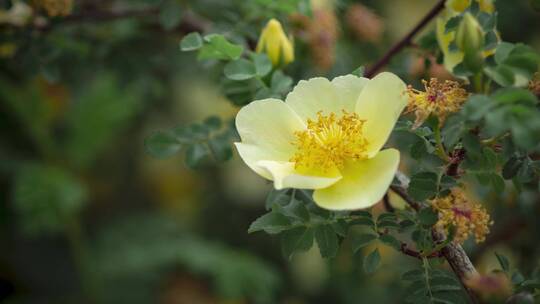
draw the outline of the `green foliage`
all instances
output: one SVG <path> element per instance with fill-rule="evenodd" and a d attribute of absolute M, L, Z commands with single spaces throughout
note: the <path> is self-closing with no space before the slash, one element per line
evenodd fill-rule
<path fill-rule="evenodd" d="M 157 132 L 148 137 L 145 141 L 145 147 L 147 152 L 154 157 L 163 158 L 169 157 L 182 150 L 185 151 L 185 161 L 186 165 L 192 168 L 200 167 L 212 163 L 225 161 L 231 158 L 232 154 L 231 142 L 237 138 L 236 132 L 232 123 L 223 125 L 220 118 L 213 116 L 205 120 L 202 124 L 196 123 L 184 127 L 182 126 L 174 128 L 168 131 Z"/>
<path fill-rule="evenodd" d="M 444 270 L 434 269 L 432 267 L 426 260 L 424 260 L 423 267 L 411 270 L 403 273 L 401 279 L 410 282 L 407 292 L 406 303 L 439 303 L 452 304 L 467 303 L 465 299 L 461 284 L 453 274 Z"/>
<path fill-rule="evenodd" d="M 48 166 L 37 164 L 27 164 L 16 174 L 13 191 L 14 207 L 21 221 L 21 225 L 24 231 L 30 235 L 37 236 L 41 234 L 60 233 L 64 231 L 70 224 L 73 218 L 78 216 L 86 201 L 87 197 L 86 189 L 77 178 L 60 168 L 52 166 Z"/>
<path fill-rule="evenodd" d="M 96 250 L 93 254 L 96 259 L 95 271 L 102 285 L 113 284 L 117 289 L 131 292 L 118 293 L 117 301 L 123 302 L 128 300 L 138 303 L 144 302 L 141 293 L 148 292 L 157 293 L 160 289 L 158 278 L 152 274 L 170 270 L 176 267 L 182 267 L 194 275 L 211 279 L 216 289 L 223 297 L 233 299 L 246 298 L 255 303 L 272 303 L 274 294 L 279 287 L 281 279 L 274 269 L 268 264 L 249 253 L 238 250 L 221 243 L 186 234 L 171 218 L 155 214 L 139 215 L 123 219 L 112 225 L 104 227 L 97 236 L 95 243 Z M 134 286 L 130 278 L 135 275 L 142 276 L 147 281 L 143 286 Z"/>

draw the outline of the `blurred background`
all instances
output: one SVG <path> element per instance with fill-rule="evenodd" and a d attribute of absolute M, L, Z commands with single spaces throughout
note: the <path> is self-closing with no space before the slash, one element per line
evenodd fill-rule
<path fill-rule="evenodd" d="M 211 116 L 227 129 L 243 100 L 220 85 L 222 69 L 217 62 L 198 61 L 193 53 L 180 52 L 179 43 L 183 36 L 193 31 L 222 34 L 232 41 L 253 49 L 263 25 L 271 18 L 277 18 L 294 37 L 296 60 L 284 70 L 294 81 L 320 75 L 328 77 L 350 73 L 359 66 L 372 64 L 434 5 L 434 0 L 381 1 L 223 0 L 0 0 L 0 303 L 290 303 L 399 303 L 404 293 L 398 275 L 415 261 L 389 249 L 381 251 L 384 263 L 380 271 L 370 277 L 361 272 L 361 260 L 344 249 L 334 261 L 323 260 L 316 248 L 287 260 L 282 256 L 279 241 L 263 233 L 247 234 L 250 223 L 263 213 L 266 195 L 272 186 L 247 168 L 233 150 L 230 161 L 187 167 L 181 153 L 164 160 L 145 153 L 144 140 L 158 130 L 199 123 Z M 477 267 L 484 270 L 497 266 L 493 251 L 502 252 L 524 268 L 538 265 L 538 227 L 533 209 L 538 193 L 515 196 L 508 192 L 491 198 L 487 206 L 497 224 L 484 244 L 468 248 Z M 524 42 L 540 50 L 540 14 L 532 9 L 528 0 L 496 1 L 500 34 L 506 42 Z M 413 46 L 400 53 L 387 67 L 412 84 L 426 77 L 450 78 L 436 58 Z M 419 37 L 425 42 L 434 39 L 432 23 Z M 411 145 L 405 135 L 395 139 L 400 146 Z M 516 211 L 510 216 L 503 216 L 509 207 Z"/>

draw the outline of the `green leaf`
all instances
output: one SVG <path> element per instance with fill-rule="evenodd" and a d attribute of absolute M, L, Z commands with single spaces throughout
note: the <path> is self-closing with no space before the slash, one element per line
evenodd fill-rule
<path fill-rule="evenodd" d="M 212 34 L 204 37 L 204 40 L 208 42 L 199 50 L 198 60 L 203 60 L 214 59 L 221 60 L 237 60 L 241 55 L 243 51 L 243 47 L 229 42 L 224 36 L 216 34 Z"/>
<path fill-rule="evenodd" d="M 502 64 L 494 67 L 492 66 L 486 66 L 484 69 L 485 74 L 498 84 L 504 87 L 513 85 L 515 81 L 514 71 L 508 66 Z"/>
<path fill-rule="evenodd" d="M 261 77 L 266 76 L 272 69 L 272 64 L 267 54 L 263 53 L 259 54 L 260 53 L 253 53 L 252 56 L 253 61 L 255 68 L 256 75 L 257 75 Z"/>
<path fill-rule="evenodd" d="M 251 61 L 242 58 L 231 62 L 227 64 L 224 68 L 224 73 L 226 77 L 232 80 L 238 80 L 236 81 L 246 80 L 255 77 L 257 73 L 255 65 Z"/>
<path fill-rule="evenodd" d="M 424 276 L 424 270 L 422 269 L 413 269 L 402 274 L 401 279 L 401 280 L 408 281 L 412 281 L 423 280 Z"/>
<path fill-rule="evenodd" d="M 508 272 L 510 269 L 509 262 L 507 258 L 504 255 L 498 254 L 496 251 L 495 254 L 500 265 L 503 271 Z"/>
<path fill-rule="evenodd" d="M 331 225 L 334 230 L 339 236 L 346 237 L 348 232 L 348 227 L 349 227 L 346 221 L 342 219 L 341 219 L 336 222 L 331 224 Z"/>
<path fill-rule="evenodd" d="M 375 225 L 375 223 L 369 218 L 360 217 L 355 219 L 350 222 L 351 225 L 360 225 L 374 227 Z"/>
<path fill-rule="evenodd" d="M 364 271 L 368 274 L 374 273 L 378 267 L 381 260 L 381 257 L 377 247 L 376 249 L 372 251 L 369 255 L 365 257 L 363 263 L 363 267 Z"/>
<path fill-rule="evenodd" d="M 144 142 L 145 147 L 147 152 L 154 157 L 161 158 L 165 158 L 171 156 L 175 154 L 180 150 L 182 146 L 175 136 L 169 132 L 155 132 L 155 133 L 146 138 Z"/>
<path fill-rule="evenodd" d="M 365 67 L 363 66 L 361 66 L 359 67 L 353 71 L 352 70 L 351 74 L 356 76 L 359 77 L 364 77 L 365 69 Z"/>
<path fill-rule="evenodd" d="M 393 236 L 388 234 L 385 234 L 379 237 L 379 239 L 380 241 L 389 246 L 393 248 L 398 251 L 402 250 L 401 249 L 401 242 L 398 240 Z"/>
<path fill-rule="evenodd" d="M 432 292 L 449 291 L 454 291 L 461 290 L 461 286 L 453 279 L 442 277 L 431 278 L 430 283 Z"/>
<path fill-rule="evenodd" d="M 497 105 L 487 96 L 478 94 L 471 96 L 464 106 L 462 112 L 468 120 L 473 121 L 477 121 L 483 118 L 492 108 Z"/>
<path fill-rule="evenodd" d="M 280 213 L 275 212 L 271 212 L 265 214 L 254 221 L 250 226 L 247 233 L 251 233 L 263 230 L 267 233 L 272 234 L 276 234 L 281 232 L 290 228 L 290 220 L 284 215 Z"/>
<path fill-rule="evenodd" d="M 202 38 L 198 32 L 193 32 L 183 37 L 180 43 L 180 47 L 181 51 L 192 51 L 200 49 L 203 45 L 203 41 Z"/>
<path fill-rule="evenodd" d="M 377 227 L 380 229 L 401 229 L 401 226 L 397 223 L 393 221 L 385 220 L 382 221 L 377 223 Z"/>
<path fill-rule="evenodd" d="M 285 212 L 285 215 L 299 220 L 303 222 L 308 222 L 310 218 L 309 212 L 308 211 L 305 206 L 304 202 L 301 201 L 296 199 L 293 199 L 287 206 L 283 207 L 283 211 Z"/>
<path fill-rule="evenodd" d="M 391 213 L 383 213 L 379 215 L 377 219 L 378 222 L 385 221 L 397 221 L 397 216 L 395 214 Z"/>
<path fill-rule="evenodd" d="M 445 34 L 456 30 L 460 23 L 463 17 L 460 15 L 448 19 L 448 20 L 445 25 Z"/>
<path fill-rule="evenodd" d="M 196 143 L 189 146 L 186 150 L 186 154 L 185 161 L 187 165 L 191 168 L 196 168 L 200 166 L 208 160 L 210 156 L 210 152 L 208 148 L 205 144 L 201 143 Z"/>
<path fill-rule="evenodd" d="M 502 174 L 503 178 L 508 180 L 514 178 L 512 177 L 516 176 L 519 171 L 523 165 L 524 164 L 523 159 L 523 158 L 515 156 L 512 156 L 505 164 L 503 167 Z"/>
<path fill-rule="evenodd" d="M 501 42 L 497 47 L 494 55 L 496 63 L 501 64 L 507 59 L 509 54 L 511 53 L 515 46 L 514 44 L 506 42 Z"/>
<path fill-rule="evenodd" d="M 291 258 L 295 252 L 300 252 L 309 250 L 313 244 L 314 234 L 313 229 L 308 228 L 304 227 L 300 227 L 285 231 L 281 235 L 281 244 L 283 253 L 286 258 Z"/>
<path fill-rule="evenodd" d="M 315 237 L 317 241 L 322 258 L 331 258 L 335 257 L 337 253 L 339 248 L 339 244 L 337 236 L 333 229 L 331 225 L 322 225 L 315 228 Z"/>
<path fill-rule="evenodd" d="M 290 91 L 293 83 L 293 79 L 285 74 L 279 70 L 273 73 L 271 80 L 271 91 L 279 97 L 282 96 Z"/>
<path fill-rule="evenodd" d="M 427 227 L 430 227 L 437 223 L 438 219 L 438 215 L 436 211 L 429 207 L 420 210 L 418 214 L 418 218 L 421 224 Z"/>
<path fill-rule="evenodd" d="M 179 1 L 175 0 L 167 0 L 162 3 L 159 15 L 159 20 L 162 26 L 166 30 L 171 30 L 180 24 L 182 17 L 182 8 Z"/>
<path fill-rule="evenodd" d="M 357 251 L 373 242 L 376 238 L 377 240 L 377 235 L 368 233 L 365 234 L 353 235 L 352 240 L 351 239 L 353 253 L 356 253 Z"/>
<path fill-rule="evenodd" d="M 285 189 L 277 190 L 273 188 L 272 189 L 268 194 L 265 203 L 266 210 L 269 210 L 272 205 L 274 204 L 278 204 L 284 206 L 290 202 L 290 195 L 288 194 L 289 190 L 290 189 Z"/>
<path fill-rule="evenodd" d="M 35 236 L 44 234 L 57 233 L 65 230 L 67 225 L 83 208 L 87 198 L 87 193 L 83 184 L 68 172 L 61 168 L 36 164 L 24 165 L 16 172 L 13 187 L 13 207 L 18 216 L 18 221 L 22 227 L 24 233 Z"/>
<path fill-rule="evenodd" d="M 412 198 L 418 201 L 423 201 L 432 197 L 437 193 L 437 182 L 438 178 L 436 173 L 430 172 L 422 172 L 414 174 L 411 179 L 409 186 L 408 191 Z"/>

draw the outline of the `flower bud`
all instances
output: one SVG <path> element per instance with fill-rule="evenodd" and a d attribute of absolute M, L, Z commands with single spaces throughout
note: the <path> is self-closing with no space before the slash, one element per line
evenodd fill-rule
<path fill-rule="evenodd" d="M 261 34 L 256 48 L 256 52 L 261 53 L 263 52 L 267 54 L 271 61 L 273 66 L 286 65 L 294 60 L 294 50 L 292 42 L 287 37 L 280 22 L 274 19 L 271 19 L 264 28 Z"/>
<path fill-rule="evenodd" d="M 484 34 L 480 25 L 474 16 L 469 13 L 465 13 L 456 33 L 456 43 L 458 47 L 464 54 L 464 62 L 470 69 L 475 70 L 480 69 L 483 60 L 482 55 L 482 50 L 484 43 Z"/>

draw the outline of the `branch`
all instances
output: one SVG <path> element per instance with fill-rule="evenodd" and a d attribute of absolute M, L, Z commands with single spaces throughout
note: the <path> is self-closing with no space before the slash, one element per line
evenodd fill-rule
<path fill-rule="evenodd" d="M 365 77 L 370 78 L 374 76 L 378 70 L 379 70 L 389 62 L 393 56 L 400 52 L 403 48 L 411 44 L 414 37 L 419 32 L 435 17 L 440 13 L 444 7 L 445 0 L 439 0 L 437 4 L 427 13 L 413 29 L 390 49 L 382 58 L 366 71 Z"/>
<path fill-rule="evenodd" d="M 466 281 L 479 273 L 477 271 L 461 245 L 451 242 L 440 251 L 451 267 L 454 272 L 458 277 L 463 287 L 467 292 L 470 298 L 473 303 L 478 303 L 478 298 L 474 292 L 466 285 Z M 391 189 L 401 197 L 416 211 L 420 210 L 421 204 L 417 202 L 408 195 L 406 189 L 408 185 L 408 179 L 402 172 L 398 171 L 396 175 L 403 185 L 399 186 L 392 185 Z M 446 237 L 444 234 L 433 230 L 433 234 L 435 241 L 440 242 L 444 241 Z"/>

